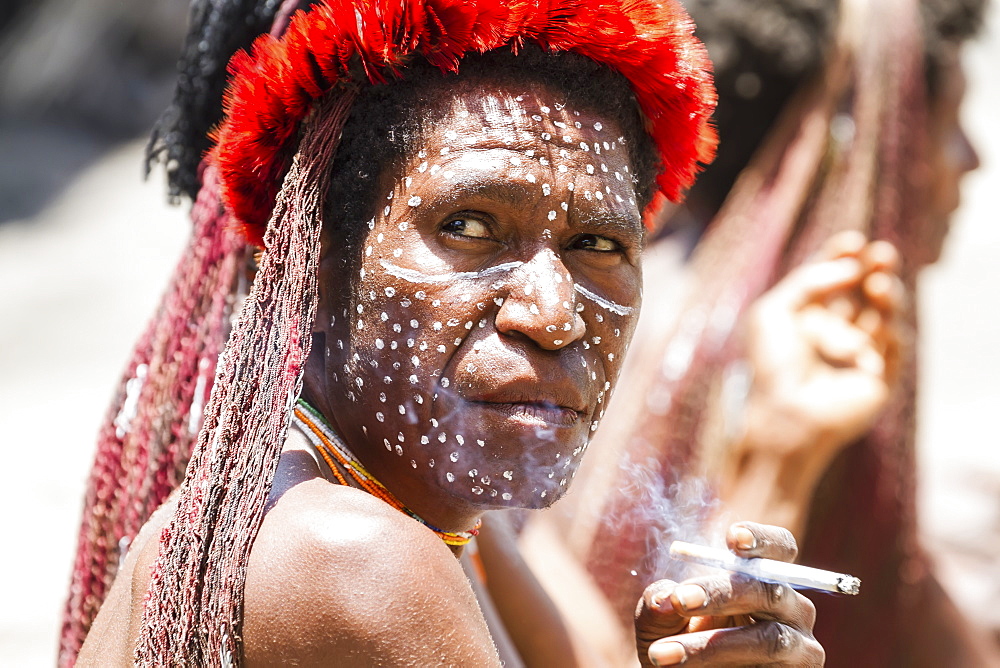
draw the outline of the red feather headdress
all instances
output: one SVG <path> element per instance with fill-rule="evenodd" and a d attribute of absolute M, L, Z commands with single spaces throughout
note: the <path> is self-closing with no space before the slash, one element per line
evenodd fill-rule
<path fill-rule="evenodd" d="M 693 34 L 693 23 L 675 0 L 328 0 L 305 12 L 296 13 L 282 38 L 262 34 L 248 53 L 236 53 L 229 66 L 233 78 L 224 100 L 226 119 L 217 131 L 214 158 L 220 169 L 224 200 L 234 218 L 244 226 L 249 240 L 260 245 L 301 123 L 317 100 L 341 84 L 356 82 L 354 73 L 363 70 L 370 84 L 381 84 L 398 75 L 410 57 L 420 55 L 444 71 L 457 71 L 463 54 L 507 47 L 516 50 L 529 41 L 551 51 L 572 51 L 614 68 L 629 81 L 662 161 L 658 196 L 677 201 L 694 180 L 699 164 L 713 159 L 717 136 L 708 121 L 716 102 L 707 52 Z"/>

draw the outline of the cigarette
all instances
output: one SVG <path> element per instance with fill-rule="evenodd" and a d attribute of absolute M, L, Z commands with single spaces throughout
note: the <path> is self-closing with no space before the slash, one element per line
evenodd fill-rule
<path fill-rule="evenodd" d="M 715 567 L 742 574 L 764 581 L 788 584 L 792 586 L 852 595 L 859 595 L 861 580 L 854 576 L 763 558 L 743 559 L 727 550 L 698 545 L 675 540 L 670 547 L 670 556 L 678 560 Z"/>

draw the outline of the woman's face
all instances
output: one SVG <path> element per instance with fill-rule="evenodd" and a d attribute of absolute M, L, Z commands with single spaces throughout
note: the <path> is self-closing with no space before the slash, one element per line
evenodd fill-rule
<path fill-rule="evenodd" d="M 586 111 L 563 106 L 559 95 L 545 87 L 455 95 L 441 121 L 428 129 L 383 193 L 349 281 L 329 258 L 337 252 L 327 247 L 321 278 L 321 314 L 318 321 L 325 329 L 327 397 L 337 426 L 353 451 L 379 479 L 405 474 L 476 506 L 545 507 L 564 493 L 603 414 L 638 314 L 641 278 L 639 258 L 644 236 L 626 149 L 616 124 Z"/>
<path fill-rule="evenodd" d="M 961 107 L 966 91 L 966 80 L 959 47 L 955 46 L 946 50 L 942 57 L 943 64 L 940 75 L 940 89 L 935 97 L 931 99 L 928 128 L 928 161 L 924 192 L 927 199 L 924 203 L 925 228 L 918 230 L 916 237 L 921 242 L 915 251 L 921 254 L 917 259 L 920 265 L 933 263 L 939 259 L 950 225 L 951 218 L 961 203 L 960 190 L 964 176 L 979 167 L 979 157 L 962 123 Z"/>

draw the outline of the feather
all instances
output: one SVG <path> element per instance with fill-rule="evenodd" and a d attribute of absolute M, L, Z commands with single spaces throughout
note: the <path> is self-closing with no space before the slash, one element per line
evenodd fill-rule
<path fill-rule="evenodd" d="M 628 80 L 645 119 L 648 132 L 662 160 L 662 172 L 656 177 L 660 195 L 646 212 L 646 218 L 664 197 L 679 202 L 701 165 L 712 161 L 717 139 L 709 120 L 716 102 L 707 52 L 693 34 L 693 23 L 676 0 L 326 0 L 309 11 L 296 12 L 280 40 L 263 34 L 247 52 L 236 53 L 230 64 L 231 82 L 224 98 L 225 119 L 213 136 L 215 144 L 211 157 L 219 166 L 225 205 L 253 244 L 263 245 L 263 235 L 301 123 L 316 100 L 343 84 L 384 84 L 416 53 L 444 72 L 456 72 L 464 54 L 508 47 L 516 51 L 528 41 L 553 51 L 573 51 L 614 68 Z M 362 81 L 355 81 L 359 69 L 365 73 Z"/>

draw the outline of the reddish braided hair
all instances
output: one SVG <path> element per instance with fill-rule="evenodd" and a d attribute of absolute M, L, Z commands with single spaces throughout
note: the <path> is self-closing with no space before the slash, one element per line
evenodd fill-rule
<path fill-rule="evenodd" d="M 135 347 L 109 411 L 100 430 L 96 454 L 86 492 L 68 600 L 65 607 L 58 659 L 59 666 L 71 666 L 117 573 L 120 558 L 145 521 L 180 483 L 201 423 L 201 410 L 212 388 L 217 359 L 227 336 L 240 272 L 246 261 L 245 245 L 232 230 L 228 216 L 220 206 L 216 171 L 211 167 L 202 174 L 205 183 L 192 210 L 193 234 L 154 317 Z"/>

